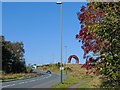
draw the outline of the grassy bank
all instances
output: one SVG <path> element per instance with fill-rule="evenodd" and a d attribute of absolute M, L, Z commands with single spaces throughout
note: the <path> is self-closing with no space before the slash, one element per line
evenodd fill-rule
<path fill-rule="evenodd" d="M 53 90 L 55 88 L 63 88 L 64 89 L 69 87 L 75 84 L 80 82 L 81 81 L 86 81 L 91 80 L 89 79 L 94 77 L 90 76 L 86 76 L 84 77 L 82 76 L 76 77 L 72 76 L 68 76 L 67 79 L 63 80 L 63 84 L 60 83 L 53 86 L 52 85 Z"/>
<path fill-rule="evenodd" d="M 66 80 L 63 81 L 63 84 L 57 84 L 52 87 L 53 88 L 66 88 L 80 81 L 80 78 L 71 76 L 68 76 Z"/>
<path fill-rule="evenodd" d="M 63 84 L 59 84 L 61 83 L 55 85 L 52 87 L 53 89 L 56 88 L 63 88 L 63 90 L 79 82 L 86 81 L 87 82 L 91 81 L 96 77 L 98 77 L 92 74 L 88 75 L 86 75 L 86 69 L 81 68 L 81 65 L 77 64 L 66 64 L 64 67 L 68 69 L 67 72 L 68 70 L 67 76 L 68 74 L 67 80 L 66 78 L 63 82 Z"/>
<path fill-rule="evenodd" d="M 79 86 L 78 88 L 96 88 L 100 88 L 100 87 L 102 80 L 100 77 L 102 76 L 94 76 L 93 78 L 89 80 L 85 83 Z M 80 89 L 78 89 L 78 90 L 79 90 Z"/>
<path fill-rule="evenodd" d="M 31 78 L 39 76 L 39 74 L 35 73 L 20 73 L 14 74 L 10 73 L 12 74 L 1 74 L 0 77 L 1 81 L 4 82 L 15 80 L 19 80 L 24 79 Z"/>
<path fill-rule="evenodd" d="M 50 70 L 52 73 L 59 74 L 59 68 L 58 64 L 48 64 L 46 65 L 38 66 L 37 69 L 42 70 Z"/>

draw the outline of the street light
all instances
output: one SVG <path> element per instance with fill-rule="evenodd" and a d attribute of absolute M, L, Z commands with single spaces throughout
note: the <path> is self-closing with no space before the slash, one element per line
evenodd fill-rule
<path fill-rule="evenodd" d="M 55 3 L 57 4 L 62 4 L 62 2 L 60 1 L 58 2 Z"/>
<path fill-rule="evenodd" d="M 60 4 L 60 79 L 61 83 L 63 83 L 62 80 L 62 2 L 60 1 L 58 2 L 56 2 L 56 4 Z"/>

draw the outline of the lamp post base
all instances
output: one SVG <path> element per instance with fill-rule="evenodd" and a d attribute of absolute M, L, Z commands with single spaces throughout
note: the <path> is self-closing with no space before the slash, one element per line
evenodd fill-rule
<path fill-rule="evenodd" d="M 62 79 L 62 70 L 60 70 L 60 78 L 61 82 L 60 80 L 61 84 L 63 84 Z"/>

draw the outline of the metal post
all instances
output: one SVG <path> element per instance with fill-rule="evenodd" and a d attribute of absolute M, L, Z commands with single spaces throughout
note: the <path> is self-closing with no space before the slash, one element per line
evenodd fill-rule
<path fill-rule="evenodd" d="M 60 4 L 60 27 L 61 39 L 61 47 L 60 45 L 61 49 L 61 83 L 63 83 L 62 80 L 62 4 Z"/>
<path fill-rule="evenodd" d="M 61 83 L 63 83 L 62 80 L 62 66 L 63 68 L 62 63 L 62 2 L 57 2 L 57 4 L 60 4 L 60 68 L 61 66 L 60 71 L 60 79 Z"/>

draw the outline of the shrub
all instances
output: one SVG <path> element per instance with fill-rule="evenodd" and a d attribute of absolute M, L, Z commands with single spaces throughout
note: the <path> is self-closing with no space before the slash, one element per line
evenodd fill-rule
<path fill-rule="evenodd" d="M 26 67 L 26 73 L 30 73 L 33 72 L 32 68 L 28 67 Z"/>

